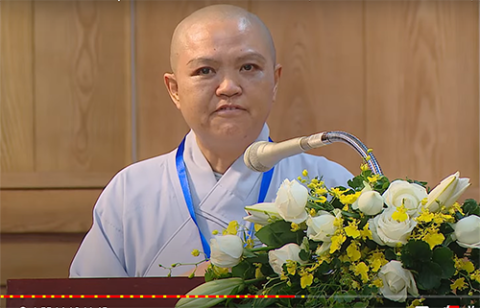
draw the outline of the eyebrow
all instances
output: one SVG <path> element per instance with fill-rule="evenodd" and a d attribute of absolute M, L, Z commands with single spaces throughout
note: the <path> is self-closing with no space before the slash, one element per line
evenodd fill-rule
<path fill-rule="evenodd" d="M 188 66 L 210 65 L 214 65 L 219 63 L 220 62 L 212 58 L 206 57 L 199 57 L 189 60 L 187 63 Z M 237 62 L 242 62 L 250 60 L 255 60 L 260 62 L 263 63 L 267 62 L 267 59 L 261 54 L 257 52 L 249 52 L 245 54 L 236 59 Z"/>

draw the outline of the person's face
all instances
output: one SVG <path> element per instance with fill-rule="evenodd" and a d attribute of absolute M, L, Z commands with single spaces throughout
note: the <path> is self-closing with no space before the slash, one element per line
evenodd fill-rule
<path fill-rule="evenodd" d="M 276 96 L 277 86 L 281 71 L 281 66 L 275 67 L 269 46 L 261 31 L 242 21 L 234 20 L 230 21 L 211 21 L 207 23 L 195 24 L 190 27 L 182 41 L 182 45 L 178 48 L 177 67 L 175 74 L 165 74 L 165 83 L 174 102 L 181 112 L 185 120 L 195 133 L 201 137 L 220 142 L 228 140 L 235 140 L 256 138 L 261 130 L 270 112 L 272 104 Z"/>

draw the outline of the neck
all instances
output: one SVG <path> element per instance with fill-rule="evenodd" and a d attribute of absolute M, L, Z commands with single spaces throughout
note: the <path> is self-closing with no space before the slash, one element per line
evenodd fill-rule
<path fill-rule="evenodd" d="M 197 143 L 200 149 L 214 172 L 217 172 L 222 174 L 226 172 L 230 167 L 244 152 L 250 143 L 241 143 L 241 142 L 232 145 L 228 144 L 214 145 L 210 144 L 206 145 L 197 138 Z"/>

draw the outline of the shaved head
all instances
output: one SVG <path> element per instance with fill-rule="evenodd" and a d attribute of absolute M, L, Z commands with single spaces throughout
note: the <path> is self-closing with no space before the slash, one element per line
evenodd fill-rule
<path fill-rule="evenodd" d="M 170 50 L 170 63 L 172 71 L 175 73 L 177 68 L 177 63 L 179 55 L 185 47 L 185 41 L 186 37 L 195 37 L 195 31 L 200 27 L 213 21 L 217 22 L 222 21 L 236 21 L 239 28 L 250 28 L 261 34 L 263 36 L 264 42 L 268 45 L 274 66 L 276 63 L 276 53 L 274 43 L 270 32 L 264 23 L 254 14 L 242 8 L 231 5 L 222 4 L 216 5 L 208 6 L 196 11 L 181 21 L 176 28 L 172 38 Z"/>

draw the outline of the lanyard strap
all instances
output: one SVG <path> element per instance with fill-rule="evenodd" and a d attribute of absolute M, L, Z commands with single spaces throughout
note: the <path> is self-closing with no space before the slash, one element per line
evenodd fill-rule
<path fill-rule="evenodd" d="M 183 193 L 190 215 L 192 219 L 195 223 L 198 229 L 200 235 L 203 248 L 203 251 L 208 259 L 210 258 L 210 247 L 205 237 L 200 230 L 197 222 L 195 213 L 191 194 L 187 177 L 185 164 L 183 155 L 184 151 L 185 141 L 186 137 L 184 137 L 177 150 L 176 155 L 176 166 L 178 175 L 182 189 Z M 273 168 L 263 174 L 258 201 L 258 203 L 264 202 L 269 187 L 272 179 L 274 168 Z M 254 228 L 252 227 L 249 231 L 250 238 L 252 238 Z M 272 142 L 272 141 L 269 137 L 269 141 Z"/>

